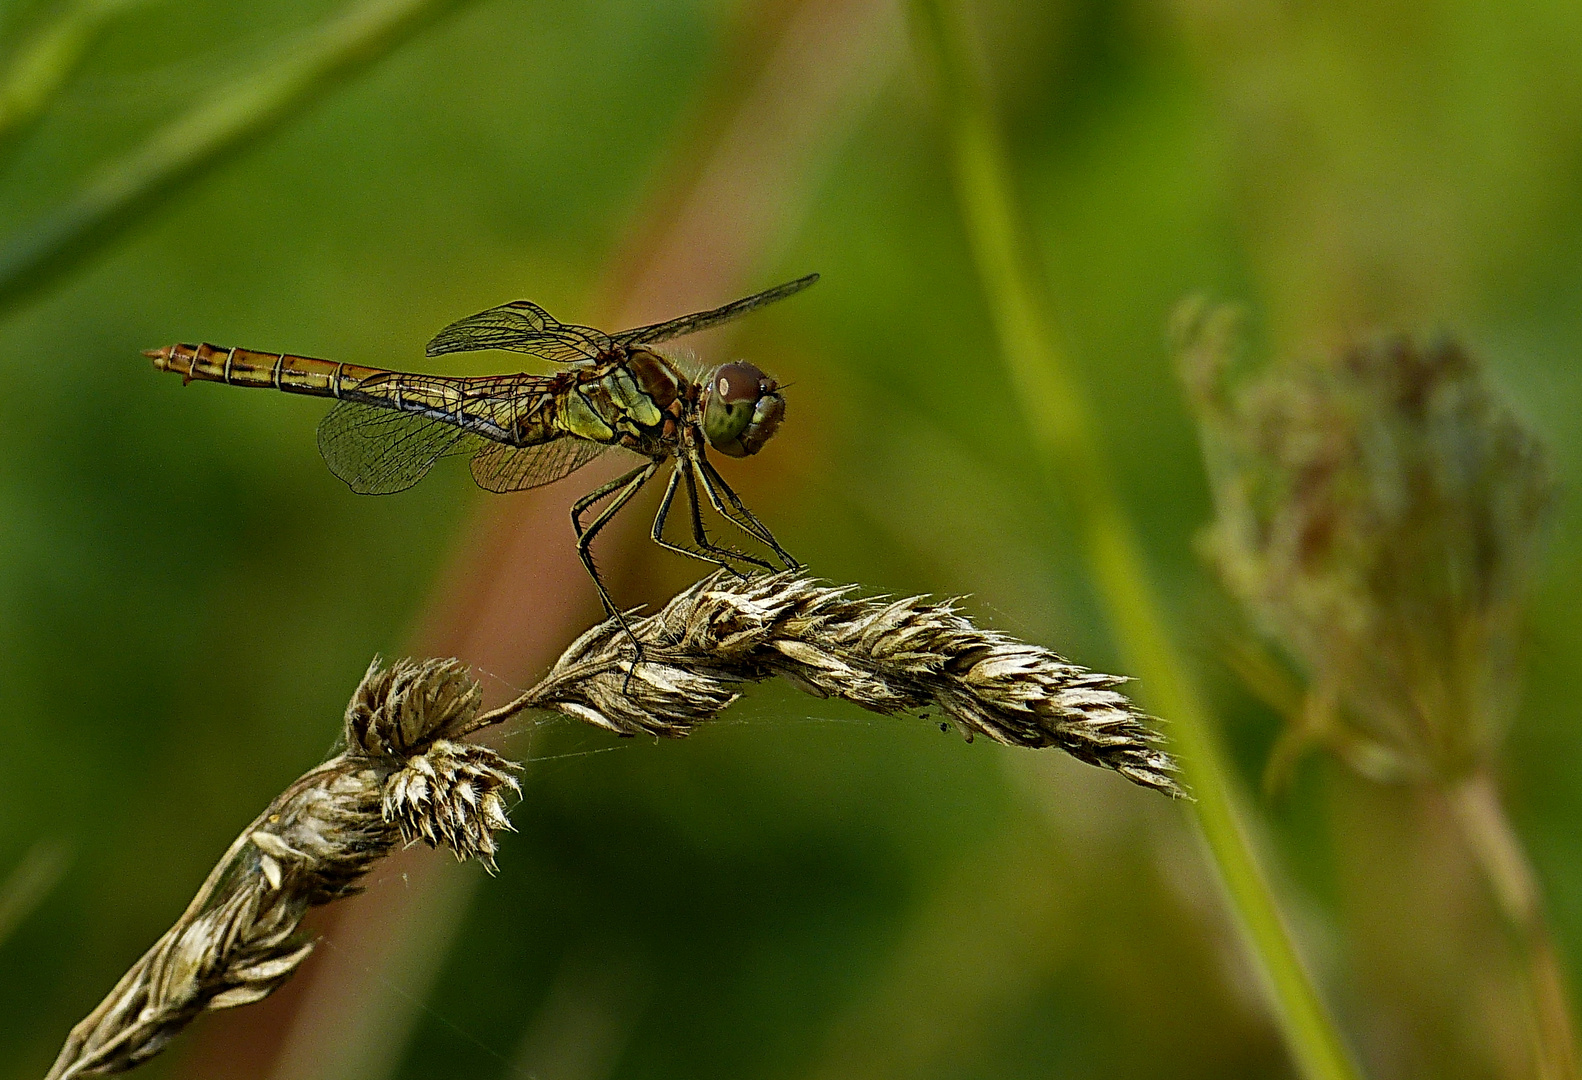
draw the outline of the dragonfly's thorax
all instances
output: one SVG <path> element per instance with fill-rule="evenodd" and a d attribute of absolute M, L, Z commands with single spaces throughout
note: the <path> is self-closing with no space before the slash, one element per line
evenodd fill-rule
<path fill-rule="evenodd" d="M 690 403 L 696 397 L 690 385 L 668 361 L 648 349 L 634 348 L 606 361 L 578 368 L 560 375 L 561 384 L 545 403 L 545 420 L 562 434 L 605 444 L 620 445 L 649 457 L 668 457 L 674 450 L 678 430 L 685 423 Z M 527 440 L 539 441 L 542 437 L 524 428 L 522 434 Z"/>
<path fill-rule="evenodd" d="M 668 412 L 676 401 L 690 386 L 669 361 L 657 353 L 645 348 L 637 347 L 627 351 L 625 364 L 638 388 L 646 395 L 661 412 Z"/>

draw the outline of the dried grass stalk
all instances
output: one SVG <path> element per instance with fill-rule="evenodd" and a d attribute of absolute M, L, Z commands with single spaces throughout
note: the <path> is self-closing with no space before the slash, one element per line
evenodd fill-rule
<path fill-rule="evenodd" d="M 356 893 L 359 880 L 399 842 L 442 845 L 493 870 L 497 831 L 510 828 L 505 799 L 519 794 L 514 764 L 485 747 L 459 740 L 532 708 L 552 709 L 623 735 L 683 736 L 736 701 L 741 684 L 780 675 L 819 697 L 838 697 L 886 715 L 937 707 L 970 739 L 977 733 L 1013 746 L 1055 747 L 1173 797 L 1181 796 L 1173 764 L 1144 718 L 1116 688 L 1124 680 L 1070 664 L 1047 650 L 973 625 L 948 602 L 852 598 L 853 587 L 830 587 L 794 572 L 751 578 L 716 574 L 678 595 L 652 617 L 630 620 L 646 658 L 634 667 L 632 643 L 612 618 L 579 637 L 538 685 L 507 706 L 483 713 L 479 686 L 458 660 L 399 661 L 387 669 L 373 662 L 347 708 L 343 752 L 298 779 L 234 841 L 180 919 L 125 976 L 97 1009 L 74 1028 L 47 1080 L 122 1071 L 149 1059 L 200 1012 L 260 1001 L 288 979 L 314 948 L 297 933 L 307 909 Z"/>

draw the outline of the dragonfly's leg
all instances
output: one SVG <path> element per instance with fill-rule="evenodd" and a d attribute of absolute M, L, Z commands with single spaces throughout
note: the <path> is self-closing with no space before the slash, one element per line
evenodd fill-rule
<path fill-rule="evenodd" d="M 716 510 L 725 518 L 748 535 L 769 547 L 784 558 L 784 553 L 768 529 L 748 510 L 743 502 L 708 460 L 705 454 L 699 453 L 698 458 L 699 479 Z"/>
<path fill-rule="evenodd" d="M 678 462 L 670 477 L 652 527 L 651 538 L 662 547 L 686 556 L 734 571 L 723 559 L 663 538 L 663 532 L 682 474 L 683 464 Z"/>
<path fill-rule="evenodd" d="M 701 451 L 695 458 L 703 487 L 716 511 L 743 531 L 771 548 L 784 563 L 786 569 L 798 569 L 801 565 L 782 548 L 768 528 L 760 522 L 712 465 Z M 721 501 L 721 492 L 732 507 L 744 517 L 745 521 L 727 511 Z"/>
<path fill-rule="evenodd" d="M 578 534 L 577 547 L 578 554 L 594 583 L 607 612 L 614 617 L 633 644 L 635 655 L 634 665 L 642 659 L 643 652 L 641 644 L 632 631 L 623 613 L 614 605 L 595 564 L 591 551 L 591 542 L 614 515 L 619 512 L 653 475 L 657 470 L 659 462 L 652 461 L 619 478 L 619 483 L 624 484 L 607 507 L 598 514 L 584 531 L 580 523 L 580 515 L 594 502 L 615 490 L 615 483 L 606 485 L 580 500 L 573 507 L 572 518 Z"/>
<path fill-rule="evenodd" d="M 740 576 L 737 570 L 722 560 L 735 559 L 769 570 L 775 569 L 771 564 L 758 557 L 727 547 L 716 544 L 708 537 L 702 517 L 695 473 L 695 458 L 688 457 L 688 467 L 684 477 L 688 493 L 691 523 L 694 541 L 700 548 L 721 560 L 721 564 Z"/>
<path fill-rule="evenodd" d="M 571 519 L 579 542 L 585 531 L 580 518 L 595 504 L 629 483 L 650 466 L 646 464 L 638 467 L 603 485 L 577 500 L 571 509 Z"/>
<path fill-rule="evenodd" d="M 732 507 L 745 519 L 745 523 L 739 519 L 732 517 L 733 522 L 767 545 L 785 562 L 788 569 L 797 569 L 801 565 L 780 546 L 769 529 L 751 511 L 703 453 L 698 456 L 708 488 L 723 494 Z"/>

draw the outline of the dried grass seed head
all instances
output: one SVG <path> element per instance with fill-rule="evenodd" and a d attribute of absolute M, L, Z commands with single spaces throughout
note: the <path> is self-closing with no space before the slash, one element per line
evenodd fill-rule
<path fill-rule="evenodd" d="M 1073 666 L 1049 651 L 973 625 L 948 602 L 854 598 L 852 587 L 832 587 L 794 572 L 745 579 L 719 573 L 682 592 L 652 617 L 632 622 L 647 657 L 634 670 L 631 643 L 613 618 L 578 638 L 537 686 L 507 707 L 480 714 L 480 690 L 463 665 L 455 660 L 400 660 L 386 669 L 373 662 L 346 709 L 344 752 L 298 779 L 237 838 L 181 917 L 69 1037 L 47 1080 L 124 1070 L 152 1057 L 199 1012 L 260 1001 L 290 977 L 313 948 L 296 934 L 308 908 L 354 893 L 362 876 L 399 841 L 442 844 L 493 869 L 497 831 L 510 828 L 505 799 L 519 794 L 514 763 L 460 738 L 532 707 L 553 708 L 623 734 L 683 735 L 731 705 L 742 683 L 781 674 L 812 694 L 845 699 L 883 714 L 937 706 L 965 733 L 1028 747 L 1055 746 L 1174 797 L 1183 794 L 1148 722 L 1116 688 L 1124 680 Z"/>
<path fill-rule="evenodd" d="M 477 857 L 491 872 L 495 869 L 496 831 L 511 829 L 505 798 L 520 795 L 520 786 L 511 774 L 520 767 L 486 747 L 459 742 L 444 736 L 468 730 L 478 716 L 482 698 L 481 688 L 464 663 L 454 659 L 401 659 L 384 669 L 376 657 L 347 707 L 345 731 L 347 746 L 387 765 L 379 811 L 382 822 L 396 825 L 404 842 L 449 846 L 460 861 Z"/>
<path fill-rule="evenodd" d="M 443 844 L 452 850 L 458 861 L 477 858 L 491 873 L 495 871 L 496 831 L 512 831 L 505 796 L 520 797 L 520 785 L 511 773 L 519 767 L 485 746 L 437 739 L 423 754 L 415 756 L 385 784 L 381 810 L 383 821 L 395 823 L 408 845 L 420 840 L 432 847 Z"/>
<path fill-rule="evenodd" d="M 465 726 L 477 713 L 482 703 L 482 691 L 465 664 L 455 659 L 401 659 L 382 669 L 380 657 L 375 657 L 348 705 L 345 726 L 345 744 L 371 756 L 400 759 L 423 751 L 429 743 Z"/>
<path fill-rule="evenodd" d="M 389 770 L 359 755 L 342 754 L 298 779 L 236 839 L 175 925 L 132 967 L 96 1010 L 74 1028 L 49 1074 L 49 1080 L 122 1071 L 154 1056 L 201 1011 L 241 1006 L 265 998 L 287 980 L 310 954 L 314 945 L 297 934 L 308 909 L 355 892 L 357 881 L 394 846 L 399 833 L 380 819 L 380 798 Z"/>
<path fill-rule="evenodd" d="M 269 995 L 291 976 L 313 949 L 297 934 L 309 908 L 354 894 L 366 873 L 400 841 L 446 844 L 461 858 L 476 857 L 492 870 L 498 830 L 510 828 L 504 798 L 519 791 L 511 772 L 517 767 L 491 750 L 443 737 L 475 720 L 482 694 L 463 665 L 454 660 L 400 661 L 384 669 L 375 660 L 354 694 L 346 712 L 345 751 L 299 778 L 237 838 L 176 924 L 134 965 L 100 1005 L 73 1030 L 49 1074 L 49 1080 L 122 1071 L 153 1057 L 201 1011 L 247 1005 Z"/>
<path fill-rule="evenodd" d="M 644 661 L 633 668 L 630 643 L 613 619 L 585 633 L 520 705 L 553 708 L 622 734 L 684 735 L 734 702 L 742 683 L 780 675 L 815 696 L 840 698 L 885 715 L 937 706 L 969 737 L 978 733 L 1005 744 L 1032 747 L 1056 746 L 1089 763 L 1112 769 L 1137 783 L 1174 796 L 1183 794 L 1173 776 L 1175 767 L 1146 718 L 1116 688 L 1125 680 L 1072 665 L 1048 650 L 975 626 L 950 604 L 916 596 L 895 600 L 854 598 L 852 586 L 830 586 L 794 571 L 746 578 L 717 573 L 676 596 L 654 615 L 630 623 L 644 650 Z"/>

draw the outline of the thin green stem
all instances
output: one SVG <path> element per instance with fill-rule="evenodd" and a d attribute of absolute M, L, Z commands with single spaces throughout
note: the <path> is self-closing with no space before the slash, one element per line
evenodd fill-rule
<path fill-rule="evenodd" d="M 325 22 L 281 54 L 249 66 L 248 72 L 153 134 L 131 153 L 103 169 L 61 209 L 0 245 L 0 311 L 94 255 L 178 191 L 245 146 L 265 136 L 352 75 L 376 61 L 465 0 L 368 0 Z"/>
<path fill-rule="evenodd" d="M 1247 836 L 1242 805 L 1207 709 L 1165 627 L 1162 605 L 1151 586 L 1141 546 L 1115 491 L 1112 472 L 1090 418 L 1093 414 L 1069 358 L 1062 353 L 1013 195 L 1008 160 L 970 44 L 968 25 L 958 0 L 913 0 L 911 8 L 918 45 L 935 72 L 947 126 L 958 197 L 973 253 L 1015 387 L 1043 460 L 1070 498 L 1087 559 L 1117 639 L 1138 675 L 1149 707 L 1168 719 L 1187 782 L 1196 796 L 1192 808 L 1293 1058 L 1309 1080 L 1355 1080 L 1360 1074 L 1300 958 Z"/>
<path fill-rule="evenodd" d="M 59 882 L 70 862 L 70 851 L 59 839 L 36 842 L 19 863 L 0 884 L 0 942 L 4 942 L 17 927 L 33 913 Z"/>
<path fill-rule="evenodd" d="M 0 74 L 0 149 L 7 145 L 41 115 L 80 64 L 90 44 L 112 17 L 142 0 L 76 0 L 21 47 L 6 70 Z"/>

